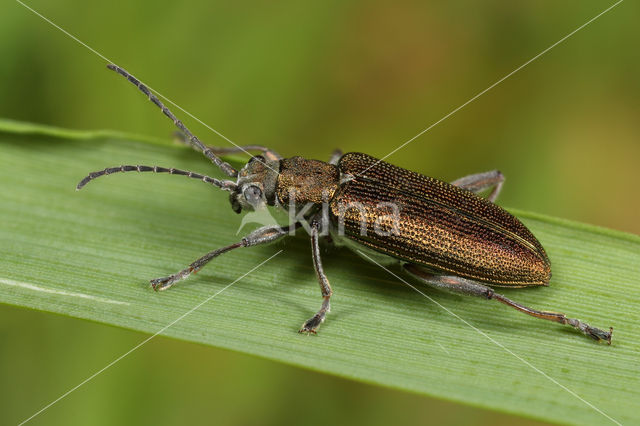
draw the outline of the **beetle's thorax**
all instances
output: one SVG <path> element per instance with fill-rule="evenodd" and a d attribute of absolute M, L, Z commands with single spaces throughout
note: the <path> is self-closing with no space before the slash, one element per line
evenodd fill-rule
<path fill-rule="evenodd" d="M 276 192 L 275 194 L 278 202 L 282 205 L 287 206 L 292 204 L 299 205 L 310 203 L 317 204 L 330 201 L 339 186 L 340 180 L 340 174 L 338 168 L 334 165 L 323 161 L 306 159 L 301 157 L 293 157 L 280 161 L 280 172 L 277 178 Z"/>

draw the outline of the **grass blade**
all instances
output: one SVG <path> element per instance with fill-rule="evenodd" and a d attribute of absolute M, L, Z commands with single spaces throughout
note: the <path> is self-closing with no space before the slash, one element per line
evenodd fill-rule
<path fill-rule="evenodd" d="M 75 132 L 0 120 L 0 187 L 2 191 L 0 239 L 0 302 L 68 315 L 150 333 L 158 331 L 281 249 L 282 253 L 167 329 L 163 335 L 239 351 L 348 378 L 556 422 L 599 425 L 612 420 L 631 424 L 640 423 L 639 309 L 640 240 L 637 236 L 524 212 L 514 211 L 542 241 L 553 263 L 554 275 L 550 288 L 504 291 L 510 297 L 529 306 L 562 311 L 599 327 L 615 327 L 613 346 L 597 345 L 566 327 L 535 320 L 497 304 L 425 290 L 442 304 L 518 356 L 514 356 L 373 265 L 366 264 L 351 252 L 326 247 L 324 257 L 325 269 L 334 287 L 333 310 L 316 337 L 296 334 L 299 325 L 319 307 L 320 298 L 310 258 L 309 242 L 302 234 L 272 246 L 236 250 L 217 259 L 195 276 L 164 293 L 154 293 L 147 280 L 175 272 L 207 251 L 236 241 L 240 217 L 231 212 L 226 194 L 197 181 L 164 175 L 115 174 L 93 182 L 77 194 L 75 186 L 88 172 L 122 164 L 146 164 L 181 168 L 215 176 L 207 161 L 187 148 L 112 132 Z"/>

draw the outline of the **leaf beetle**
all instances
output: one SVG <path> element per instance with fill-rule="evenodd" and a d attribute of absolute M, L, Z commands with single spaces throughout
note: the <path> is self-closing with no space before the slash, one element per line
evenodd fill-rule
<path fill-rule="evenodd" d="M 110 63 L 107 67 L 129 80 L 171 119 L 184 136 L 184 141 L 203 154 L 232 180 L 221 180 L 189 171 L 154 166 L 122 165 L 90 173 L 77 186 L 78 190 L 97 177 L 114 173 L 134 171 L 176 174 L 198 179 L 229 192 L 231 207 L 237 213 L 275 206 L 288 210 L 292 220 L 288 226 L 270 225 L 259 228 L 235 243 L 209 252 L 176 274 L 151 280 L 154 290 L 165 290 L 200 269 L 217 256 L 234 249 L 269 243 L 287 236 L 301 226 L 307 227 L 311 238 L 312 257 L 323 300 L 318 312 L 302 324 L 301 333 L 315 333 L 330 309 L 331 287 L 322 267 L 318 238 L 328 234 L 336 244 L 346 246 L 382 264 L 400 263 L 407 273 L 424 283 L 442 290 L 499 301 L 531 316 L 572 326 L 595 340 L 611 343 L 612 329 L 604 331 L 560 313 L 537 310 L 519 304 L 494 291 L 493 287 L 518 287 L 547 286 L 551 277 L 550 261 L 542 245 L 518 219 L 494 203 L 505 179 L 499 171 L 474 174 L 448 183 L 401 168 L 362 153 L 334 152 L 328 162 L 297 157 L 284 158 L 271 149 L 258 145 L 228 148 L 206 146 L 142 83 L 122 68 Z M 218 156 L 243 151 L 258 151 L 261 155 L 253 156 L 242 169 L 237 170 Z M 490 188 L 491 192 L 485 199 L 477 194 Z"/>

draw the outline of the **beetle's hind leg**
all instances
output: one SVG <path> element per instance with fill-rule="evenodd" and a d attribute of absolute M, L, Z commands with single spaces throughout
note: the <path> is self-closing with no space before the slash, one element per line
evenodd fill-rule
<path fill-rule="evenodd" d="M 315 334 L 317 329 L 325 319 L 326 315 L 330 310 L 330 299 L 332 292 L 328 279 L 324 273 L 320 256 L 319 241 L 319 220 L 313 220 L 311 224 L 311 236 L 312 254 L 314 266 L 320 287 L 323 300 L 320 310 L 312 317 L 309 320 L 305 321 L 299 331 L 301 333 L 311 333 Z"/>
<path fill-rule="evenodd" d="M 245 145 L 243 146 L 224 147 L 206 146 L 216 155 L 221 155 L 238 153 L 250 151 L 258 151 L 264 155 L 268 159 L 273 161 L 282 159 L 281 155 L 271 149 L 261 145 Z M 177 141 L 190 146 L 189 140 L 183 132 L 177 131 L 173 133 Z"/>
<path fill-rule="evenodd" d="M 290 227 L 267 226 L 258 229 L 245 236 L 241 241 L 212 251 L 206 254 L 192 263 L 186 268 L 175 274 L 165 277 L 149 280 L 154 290 L 159 291 L 165 290 L 169 288 L 178 281 L 186 278 L 192 273 L 196 273 L 210 261 L 214 258 L 222 254 L 237 248 L 246 247 L 272 242 L 284 236 L 288 235 Z"/>
<path fill-rule="evenodd" d="M 427 284 L 440 289 L 456 293 L 481 297 L 488 299 L 493 299 L 512 307 L 522 312 L 535 317 L 569 325 L 581 331 L 581 332 L 597 341 L 603 340 L 611 345 L 612 328 L 607 332 L 591 326 L 577 319 L 567 318 L 563 313 L 536 310 L 522 305 L 509 299 L 502 295 L 497 293 L 492 289 L 476 281 L 451 275 L 440 275 L 431 273 L 419 266 L 412 264 L 405 264 L 404 269 L 418 279 Z"/>
<path fill-rule="evenodd" d="M 489 201 L 494 202 L 498 196 L 502 188 L 505 179 L 503 174 L 497 170 L 486 172 L 465 176 L 454 181 L 450 184 L 477 193 L 482 192 L 482 191 L 493 187 L 493 189 L 487 197 Z"/>

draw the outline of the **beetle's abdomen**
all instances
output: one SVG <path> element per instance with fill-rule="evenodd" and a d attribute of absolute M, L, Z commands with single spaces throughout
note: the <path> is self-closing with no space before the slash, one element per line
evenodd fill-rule
<path fill-rule="evenodd" d="M 345 236 L 375 250 L 410 262 L 497 285 L 512 286 L 546 285 L 550 278 L 550 264 L 544 249 L 530 231 L 516 218 L 500 207 L 470 192 L 441 181 L 382 162 L 365 154 L 349 153 L 342 157 L 338 166 L 342 174 L 350 174 L 355 178 L 340 186 L 331 203 L 332 220 L 338 224 L 342 222 Z M 390 204 L 398 207 L 397 217 L 390 215 Z M 363 217 L 367 235 L 362 233 Z"/>

